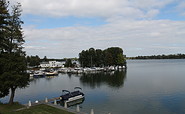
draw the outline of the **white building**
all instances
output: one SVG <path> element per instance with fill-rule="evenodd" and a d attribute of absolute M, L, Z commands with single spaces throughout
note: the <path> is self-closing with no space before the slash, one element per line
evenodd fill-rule
<path fill-rule="evenodd" d="M 44 68 L 49 67 L 64 67 L 64 64 L 66 63 L 54 61 L 50 61 L 48 62 L 44 62 L 40 64 L 40 67 Z"/>
<path fill-rule="evenodd" d="M 42 62 L 40 65 L 40 67 L 45 68 L 50 67 L 49 63 L 47 62 Z"/>

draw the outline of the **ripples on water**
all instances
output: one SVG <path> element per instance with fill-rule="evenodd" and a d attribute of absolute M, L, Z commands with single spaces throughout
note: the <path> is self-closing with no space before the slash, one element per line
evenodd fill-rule
<path fill-rule="evenodd" d="M 85 93 L 85 100 L 80 106 L 82 111 L 89 113 L 92 107 L 95 113 L 100 114 L 106 114 L 110 112 L 113 114 L 162 114 L 174 114 L 172 113 L 181 114 L 185 113 L 185 64 L 185 60 L 130 60 L 126 62 L 128 67 L 126 71 L 110 73 L 103 73 L 83 75 L 75 75 L 61 74 L 57 77 L 43 78 L 34 79 L 30 84 L 29 88 L 21 89 L 17 90 L 15 99 L 23 103 L 27 103 L 29 99 L 33 101 L 38 100 L 45 99 L 45 97 L 51 98 L 60 96 L 62 90 L 67 89 L 72 91 L 75 86 L 79 86 L 83 88 L 83 92 Z M 7 97 L 1 100 L 2 102 L 7 102 L 8 98 Z M 74 106 L 70 108 L 75 108 Z"/>

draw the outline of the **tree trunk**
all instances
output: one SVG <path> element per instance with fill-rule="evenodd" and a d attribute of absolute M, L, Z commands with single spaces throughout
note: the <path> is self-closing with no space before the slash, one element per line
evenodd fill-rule
<path fill-rule="evenodd" d="M 16 89 L 15 88 L 11 88 L 11 94 L 9 102 L 9 104 L 13 104 L 14 97 L 15 95 L 15 91 Z"/>

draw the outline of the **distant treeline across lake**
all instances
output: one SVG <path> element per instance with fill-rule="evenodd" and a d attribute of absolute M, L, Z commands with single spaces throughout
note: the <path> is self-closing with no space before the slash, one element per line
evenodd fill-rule
<path fill-rule="evenodd" d="M 127 57 L 127 59 L 185 59 L 185 54 L 174 54 L 166 55 L 162 54 L 164 55 L 157 55 L 147 56 L 143 56 L 131 57 Z"/>

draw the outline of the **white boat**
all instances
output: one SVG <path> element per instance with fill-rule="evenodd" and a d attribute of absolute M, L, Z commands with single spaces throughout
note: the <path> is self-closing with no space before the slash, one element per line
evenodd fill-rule
<path fill-rule="evenodd" d="M 40 77 L 44 77 L 45 75 L 46 74 L 42 71 L 38 70 L 39 71 L 35 71 L 33 75 L 33 77 L 37 78 Z"/>
<path fill-rule="evenodd" d="M 51 71 L 49 72 L 45 72 L 45 75 L 48 76 L 54 76 L 58 75 L 58 71 Z"/>

